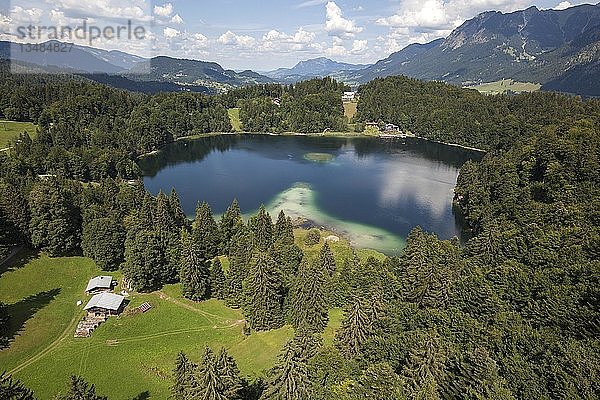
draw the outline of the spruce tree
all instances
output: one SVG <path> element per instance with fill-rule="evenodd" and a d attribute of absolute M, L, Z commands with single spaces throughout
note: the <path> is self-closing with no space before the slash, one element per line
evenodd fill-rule
<path fill-rule="evenodd" d="M 274 243 L 290 245 L 294 244 L 294 238 L 293 225 L 291 219 L 286 216 L 283 210 L 279 213 L 277 221 L 274 228 Z"/>
<path fill-rule="evenodd" d="M 174 384 L 171 390 L 172 397 L 176 400 L 187 400 L 192 392 L 194 387 L 194 372 L 196 365 L 189 360 L 186 354 L 180 352 L 177 357 L 175 367 L 173 374 L 174 376 Z"/>
<path fill-rule="evenodd" d="M 181 229 L 183 227 L 188 227 L 189 223 L 181 204 L 178 194 L 174 188 L 172 188 L 169 198 L 170 212 L 174 222 L 177 229 Z"/>
<path fill-rule="evenodd" d="M 347 358 L 352 358 L 358 355 L 361 351 L 364 344 L 368 339 L 372 332 L 372 327 L 373 321 L 370 308 L 366 300 L 360 297 L 356 296 L 350 305 L 346 307 L 344 320 L 342 322 L 342 326 L 336 336 L 336 345 Z"/>
<path fill-rule="evenodd" d="M 329 242 L 325 242 L 320 251 L 319 258 L 319 266 L 322 271 L 327 274 L 329 278 L 333 277 L 336 271 L 336 263 L 334 255 L 328 243 Z"/>
<path fill-rule="evenodd" d="M 280 328 L 284 323 L 282 306 L 283 300 L 283 285 L 280 271 L 274 261 L 268 253 L 262 252 L 257 253 L 252 262 L 248 277 L 245 282 L 245 314 L 252 328 L 258 331 L 263 331 Z"/>
<path fill-rule="evenodd" d="M 0 372 L 0 399 L 7 400 L 34 400 L 35 398 L 33 392 L 29 388 L 25 387 L 21 381 L 14 379 L 9 375 L 4 372 Z"/>
<path fill-rule="evenodd" d="M 124 260 L 124 246 L 126 233 L 122 223 L 114 217 L 101 218 L 95 219 L 84 224 L 82 242 L 83 256 L 92 258 L 101 269 L 109 271 L 116 271 Z"/>
<path fill-rule="evenodd" d="M 222 300 L 224 299 L 225 292 L 226 278 L 223 271 L 221 262 L 218 257 L 213 260 L 212 266 L 210 272 L 210 277 L 211 297 Z"/>
<path fill-rule="evenodd" d="M 208 267 L 208 263 L 202 256 L 196 243 L 185 229 L 182 229 L 181 240 L 181 266 L 179 275 L 181 283 L 183 296 L 194 301 L 200 301 L 210 298 L 210 272 Z"/>
<path fill-rule="evenodd" d="M 275 366 L 270 372 L 267 382 L 267 386 L 260 399 L 263 400 L 307 400 L 310 398 L 309 393 L 310 384 L 308 366 L 308 361 L 304 351 L 296 342 L 292 340 L 286 343 L 279 356 L 278 361 Z"/>
<path fill-rule="evenodd" d="M 61 182 L 54 179 L 35 184 L 29 195 L 29 205 L 31 212 L 30 229 L 32 245 L 54 256 L 65 255 L 76 250 L 80 244 L 81 229 L 80 222 L 81 218 L 80 211 L 75 205 L 71 193 L 61 186 Z"/>
<path fill-rule="evenodd" d="M 129 239 L 126 244 L 125 255 L 125 262 L 123 265 L 123 272 L 129 283 L 138 291 L 151 291 L 159 288 L 172 279 L 171 264 L 171 260 L 167 252 L 163 238 L 160 233 L 152 231 L 143 230 L 135 234 L 133 238 Z"/>
<path fill-rule="evenodd" d="M 199 204 L 196 210 L 196 216 L 193 227 L 193 237 L 199 249 L 201 256 L 206 259 L 212 259 L 219 255 L 220 235 L 219 229 L 214 219 L 209 205 L 205 201 L 204 203 Z"/>
<path fill-rule="evenodd" d="M 254 235 L 255 244 L 260 250 L 265 251 L 272 245 L 274 240 L 272 219 L 265 209 L 264 205 L 261 205 L 258 214 L 254 216 L 250 219 L 249 225 Z"/>
<path fill-rule="evenodd" d="M 195 387 L 192 389 L 190 399 L 214 400 L 228 400 L 225 394 L 225 386 L 219 372 L 214 354 L 211 349 L 207 347 L 205 350 L 201 364 L 196 369 L 194 376 L 195 383 Z"/>
<path fill-rule="evenodd" d="M 253 241 L 252 235 L 249 229 L 242 224 L 237 227 L 237 232 L 230 242 L 230 248 L 228 257 L 230 262 L 229 270 L 226 275 L 225 297 L 228 305 L 235 307 L 240 307 L 243 299 L 243 281 L 247 278 L 251 260 L 252 259 Z"/>
<path fill-rule="evenodd" d="M 237 199 L 234 199 L 232 203 L 223 215 L 219 223 L 219 227 L 221 238 L 221 250 L 223 254 L 228 254 L 230 247 L 230 243 L 232 239 L 236 233 L 239 225 L 243 223 L 241 212 Z"/>
<path fill-rule="evenodd" d="M 313 263 L 305 259 L 301 264 L 297 275 L 294 281 L 291 292 L 291 304 L 290 311 L 292 324 L 297 328 L 303 327 L 310 332 L 323 332 L 328 322 L 328 309 L 326 295 L 326 280 L 323 271 Z"/>
<path fill-rule="evenodd" d="M 241 392 L 244 387 L 244 382 L 240 376 L 239 370 L 234 358 L 230 356 L 224 348 L 221 348 L 216 360 L 218 371 L 224 386 L 224 393 L 228 400 L 235 400 L 241 398 Z"/>
<path fill-rule="evenodd" d="M 160 191 L 156 198 L 156 203 L 154 215 L 154 224 L 157 230 L 169 232 L 177 231 L 178 229 L 175 221 L 171 211 L 171 204 L 168 196 L 161 191 Z"/>
<path fill-rule="evenodd" d="M 91 385 L 87 382 L 81 377 L 75 376 L 71 376 L 69 386 L 66 395 L 61 395 L 57 396 L 57 399 L 62 400 L 107 400 L 108 398 L 104 396 L 97 394 L 94 384 Z"/>

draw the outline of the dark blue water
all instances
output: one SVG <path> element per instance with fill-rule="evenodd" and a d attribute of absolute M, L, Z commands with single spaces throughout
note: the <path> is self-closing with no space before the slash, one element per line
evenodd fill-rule
<path fill-rule="evenodd" d="M 255 210 L 262 204 L 268 204 L 299 183 L 307 184 L 314 201 L 313 205 L 302 205 L 309 219 L 324 219 L 323 214 L 329 216 L 327 223 L 335 226 L 338 220 L 375 228 L 403 238 L 417 225 L 444 238 L 460 235 L 461 226 L 452 209 L 453 191 L 460 167 L 469 159 L 477 159 L 482 155 L 464 149 L 413 139 L 342 138 L 255 136 L 221 136 L 178 142 L 163 149 L 159 154 L 145 158 L 139 163 L 145 175 L 145 184 L 150 193 L 169 192 L 173 186 L 177 191 L 187 214 L 193 215 L 197 201 L 208 201 L 216 215 L 223 212 L 236 197 L 245 213 Z M 306 153 L 325 153 L 334 156 L 330 162 L 316 162 L 305 159 Z M 294 196 L 287 196 L 282 207 L 293 209 Z"/>

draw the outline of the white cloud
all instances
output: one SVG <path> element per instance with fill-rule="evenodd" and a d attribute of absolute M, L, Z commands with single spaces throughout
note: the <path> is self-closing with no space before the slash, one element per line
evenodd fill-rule
<path fill-rule="evenodd" d="M 165 27 L 163 30 L 163 35 L 168 39 L 172 39 L 177 37 L 181 35 L 181 32 L 178 30 L 174 29 L 170 27 Z"/>
<path fill-rule="evenodd" d="M 301 51 L 310 49 L 314 49 L 316 44 L 313 42 L 315 38 L 315 34 L 304 29 L 301 26 L 295 33 L 291 35 L 275 30 L 271 30 L 262 37 L 262 41 L 260 45 L 260 49 L 266 51 Z"/>
<path fill-rule="evenodd" d="M 365 53 L 368 49 L 368 41 L 366 40 L 354 40 L 353 42 L 352 49 L 349 51 L 353 54 L 357 55 Z"/>
<path fill-rule="evenodd" d="M 563 1 L 554 7 L 554 10 L 563 10 L 569 8 L 573 6 L 569 1 Z"/>
<path fill-rule="evenodd" d="M 171 18 L 170 22 L 176 24 L 183 24 L 184 22 L 184 21 L 180 15 L 178 13 Z"/>
<path fill-rule="evenodd" d="M 172 15 L 173 11 L 173 7 L 172 3 L 167 3 L 162 6 L 155 5 L 153 10 L 154 14 L 160 17 L 169 17 Z"/>
<path fill-rule="evenodd" d="M 244 35 L 237 35 L 231 31 L 228 31 L 222 35 L 218 39 L 218 43 L 229 46 L 234 46 L 242 48 L 250 48 L 256 44 L 256 39 L 250 36 Z"/>
<path fill-rule="evenodd" d="M 344 18 L 341 8 L 333 1 L 329 1 L 326 6 L 326 21 L 325 30 L 332 36 L 343 38 L 349 38 L 354 37 L 355 34 L 360 32 L 364 29 L 356 25 L 355 21 Z"/>
<path fill-rule="evenodd" d="M 11 21 L 15 24 L 31 24 L 35 25 L 39 24 L 44 13 L 43 9 L 35 8 L 36 7 L 27 9 L 20 6 L 14 6 L 10 11 L 10 17 Z"/>
<path fill-rule="evenodd" d="M 117 19 L 130 19 L 134 21 L 150 21 L 152 17 L 151 13 L 152 11 L 151 7 L 147 5 L 145 1 L 135 0 L 97 0 L 93 1 L 71 0 L 52 0 L 52 6 L 56 9 L 62 11 L 67 17 L 82 18 L 102 18 L 110 20 Z"/>

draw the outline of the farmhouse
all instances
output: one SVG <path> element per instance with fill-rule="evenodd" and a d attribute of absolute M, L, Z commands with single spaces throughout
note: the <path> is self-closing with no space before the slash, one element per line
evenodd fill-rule
<path fill-rule="evenodd" d="M 88 311 L 88 316 L 105 318 L 109 316 L 118 315 L 123 310 L 125 299 L 123 296 L 105 292 L 93 296 L 85 307 L 84 310 Z"/>
<path fill-rule="evenodd" d="M 400 132 L 400 127 L 394 124 L 389 123 L 385 125 L 385 131 L 388 132 Z"/>
<path fill-rule="evenodd" d="M 86 288 L 86 293 L 90 294 L 94 294 L 106 292 L 112 290 L 113 286 L 113 281 L 112 276 L 97 276 L 99 277 L 92 278 L 89 282 Z"/>
<path fill-rule="evenodd" d="M 344 92 L 343 96 L 342 97 L 342 101 L 346 102 L 350 102 L 355 100 L 356 98 L 356 92 Z"/>

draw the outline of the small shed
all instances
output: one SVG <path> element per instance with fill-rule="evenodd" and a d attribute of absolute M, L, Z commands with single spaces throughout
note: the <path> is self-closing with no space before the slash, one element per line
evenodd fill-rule
<path fill-rule="evenodd" d="M 125 297 L 111 293 L 104 292 L 93 296 L 85 307 L 84 310 L 88 311 L 88 316 L 95 317 L 103 317 L 112 316 L 120 314 L 123 310 L 125 302 Z"/>
<path fill-rule="evenodd" d="M 89 294 L 95 294 L 105 292 L 112 290 L 113 286 L 113 280 L 112 276 L 97 276 L 99 277 L 92 278 L 89 282 L 86 288 L 86 292 Z"/>

